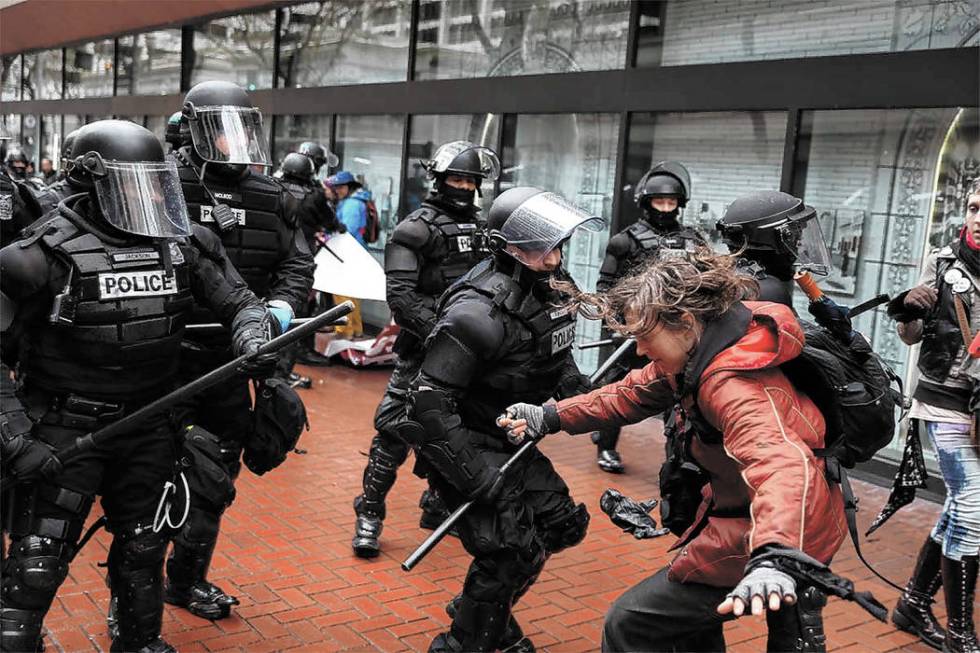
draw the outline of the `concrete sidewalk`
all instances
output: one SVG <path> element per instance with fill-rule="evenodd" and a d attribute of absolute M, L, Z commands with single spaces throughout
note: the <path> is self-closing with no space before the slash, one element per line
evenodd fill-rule
<path fill-rule="evenodd" d="M 243 601 L 232 618 L 212 623 L 167 606 L 163 636 L 183 653 L 226 651 L 425 651 L 433 636 L 448 626 L 444 605 L 459 591 L 470 559 L 455 538 L 448 538 L 410 574 L 400 571 L 399 564 L 429 533 L 418 528 L 418 498 L 424 486 L 405 465 L 389 501 L 380 557 L 370 562 L 354 558 L 349 547 L 354 518 L 351 503 L 358 491 L 371 437 L 373 415 L 390 371 L 337 368 L 302 369 L 315 377 L 314 389 L 301 391 L 308 406 L 312 430 L 299 442 L 307 455 L 292 455 L 283 466 L 259 479 L 243 468 L 236 502 L 227 512 L 210 579 Z M 638 499 L 657 495 L 656 476 L 664 453 L 658 422 L 650 421 L 625 431 L 620 447 L 627 465 L 627 475 L 611 476 L 596 469 L 594 447 L 587 437 L 550 436 L 542 445 L 578 500 L 587 503 L 593 516 L 588 538 L 577 547 L 553 557 L 514 614 L 541 652 L 598 651 L 604 612 L 619 594 L 669 561 L 673 536 L 641 542 L 619 532 L 598 508 L 599 495 L 610 485 Z M 108 651 L 105 623 L 108 596 L 99 562 L 105 560 L 108 539 L 102 531 L 78 557 L 46 620 L 48 651 Z M 910 571 L 921 540 L 937 518 L 939 506 L 921 500 L 903 510 L 862 546 L 881 573 L 902 584 Z M 855 605 L 832 598 L 825 612 L 829 651 L 931 651 L 912 637 L 874 619 Z M 832 567 L 891 607 L 898 595 L 864 569 L 847 541 Z M 748 617 L 727 625 L 726 633 L 730 651 L 765 651 L 765 619 Z M 856 481 L 861 503 L 860 522 L 865 526 L 888 497 L 886 490 Z M 937 612 L 944 617 L 940 594 Z"/>

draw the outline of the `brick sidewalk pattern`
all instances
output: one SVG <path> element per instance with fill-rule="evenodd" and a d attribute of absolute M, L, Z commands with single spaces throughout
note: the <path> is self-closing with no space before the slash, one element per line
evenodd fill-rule
<path fill-rule="evenodd" d="M 243 469 L 236 502 L 226 514 L 210 578 L 243 602 L 230 618 L 212 623 L 167 605 L 163 635 L 183 653 L 247 651 L 253 653 L 280 651 L 425 651 L 434 636 L 449 626 L 444 606 L 459 590 L 470 559 L 455 538 L 448 538 L 411 573 L 401 572 L 399 564 L 429 533 L 418 528 L 418 499 L 424 484 L 410 473 L 411 459 L 403 467 L 389 501 L 380 557 L 369 562 L 353 557 L 350 547 L 354 518 L 351 503 L 358 491 L 372 433 L 372 418 L 390 371 L 331 368 L 300 368 L 314 378 L 314 388 L 302 391 L 313 429 L 300 442 L 307 455 L 292 455 L 282 467 L 260 478 Z M 572 653 L 599 650 L 604 612 L 625 589 L 668 563 L 673 536 L 641 541 L 620 532 L 597 507 L 600 494 L 610 485 L 640 500 L 658 495 L 656 481 L 664 450 L 658 422 L 651 420 L 625 430 L 620 444 L 628 474 L 612 477 L 596 469 L 595 448 L 587 437 L 550 436 L 542 444 L 578 501 L 586 502 L 593 517 L 585 542 L 550 559 L 537 583 L 516 608 L 515 616 L 541 652 Z M 108 537 L 102 531 L 77 558 L 46 619 L 48 651 L 109 651 L 105 625 L 108 595 L 100 562 L 106 560 Z M 886 527 L 862 543 L 865 554 L 884 575 L 903 585 L 921 541 L 938 516 L 939 506 L 921 500 L 902 510 Z M 912 637 L 874 619 L 855 605 L 832 598 L 825 611 L 829 651 L 931 651 Z M 832 567 L 891 607 L 898 595 L 863 567 L 847 541 Z M 730 652 L 765 651 L 765 618 L 748 616 L 725 626 Z M 884 489 L 856 481 L 864 528 L 888 496 Z M 941 593 L 936 611 L 944 621 Z"/>

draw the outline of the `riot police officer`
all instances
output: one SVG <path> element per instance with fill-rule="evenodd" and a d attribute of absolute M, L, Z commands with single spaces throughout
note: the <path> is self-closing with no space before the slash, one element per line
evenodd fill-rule
<path fill-rule="evenodd" d="M 755 278 L 760 288 L 759 299 L 791 306 L 795 272 L 805 270 L 826 275 L 830 269 L 830 257 L 817 220 L 815 207 L 804 205 L 803 200 L 781 191 L 759 191 L 737 198 L 728 208 L 716 227 L 731 253 L 740 255 L 739 265 L 744 273 Z"/>
<path fill-rule="evenodd" d="M 546 455 L 534 449 L 503 477 L 497 470 L 517 449 L 494 423 L 509 403 L 530 395 L 542 402 L 553 396 L 570 396 L 589 386 L 572 359 L 575 312 L 562 307 L 564 295 L 551 288 L 550 279 L 571 280 L 561 268 L 561 247 L 578 227 L 600 228 L 605 222 L 580 210 L 556 194 L 527 186 L 504 191 L 493 203 L 488 218 L 490 257 L 453 284 L 440 299 L 434 329 L 426 342 L 419 375 L 411 387 L 410 414 L 420 427 L 412 437 L 432 483 L 451 509 L 472 498 L 478 502 L 459 522 L 459 535 L 466 550 L 474 557 L 459 597 L 452 603 L 452 629 L 434 638 L 429 651 L 534 651 L 511 614 L 512 607 L 533 583 L 549 556 L 582 541 L 590 518 L 584 504 L 576 504 Z"/>
<path fill-rule="evenodd" d="M 79 190 L 71 185 L 71 179 L 64 173 L 70 162 L 73 142 L 79 130 L 75 130 L 67 135 L 63 141 L 60 166 L 61 166 L 61 178 L 49 185 L 36 191 L 34 195 L 37 202 L 40 206 L 42 215 L 54 210 L 60 202 Z"/>
<path fill-rule="evenodd" d="M 214 81 L 197 84 L 186 94 L 182 116 L 190 135 L 190 142 L 173 151 L 190 218 L 219 236 L 233 264 L 255 294 L 264 299 L 284 330 L 294 314 L 305 306 L 313 277 L 313 260 L 296 220 L 294 200 L 278 181 L 252 170 L 251 165 L 268 163 L 260 110 L 254 108 L 245 91 L 233 83 Z M 226 618 L 237 600 L 206 580 L 220 525 L 221 513 L 206 506 L 195 506 L 177 538 L 167 565 L 166 602 L 186 608 L 204 619 Z M 186 418 L 219 437 L 228 475 L 237 478 L 243 444 L 252 428 L 251 400 L 247 381 L 218 386 L 200 395 Z M 183 362 L 184 374 L 191 378 L 227 362 L 230 356 L 228 334 L 188 337 Z M 214 322 L 205 309 L 195 317 L 202 322 Z"/>
<path fill-rule="evenodd" d="M 118 604 L 119 629 L 110 650 L 157 653 L 175 650 L 160 638 L 162 615 L 162 567 L 168 538 L 154 517 L 163 486 L 174 478 L 175 452 L 171 424 L 162 414 L 76 458 L 60 461 L 51 453 L 139 408 L 172 389 L 176 378 L 179 343 L 193 298 L 210 308 L 232 330 L 235 353 L 252 352 L 272 336 L 273 318 L 229 264 L 216 236 L 189 223 L 175 166 L 166 162 L 159 142 L 147 129 L 126 121 L 99 121 L 82 128 L 75 139 L 70 175 L 77 188 L 85 188 L 25 232 L 22 239 L 0 250 L 0 325 L 4 341 L 0 377 L 0 441 L 5 475 L 21 482 L 10 498 L 10 554 L 3 568 L 0 648 L 4 651 L 40 651 L 42 621 L 68 571 L 85 520 L 96 495 L 100 495 L 112 540 L 107 569 Z M 9 374 L 14 364 L 18 371 L 16 387 Z"/>
<path fill-rule="evenodd" d="M 352 547 L 359 557 L 373 557 L 379 554 L 379 540 L 386 512 L 385 498 L 395 481 L 398 468 L 407 458 L 408 446 L 398 431 L 404 422 L 406 393 L 409 384 L 418 372 L 423 344 L 435 324 L 435 309 L 438 298 L 448 286 L 489 254 L 480 239 L 481 220 L 474 200 L 484 181 L 491 182 L 499 175 L 499 160 L 493 150 L 465 141 L 455 141 L 439 146 L 431 159 L 423 164 L 433 184 L 431 192 L 420 208 L 405 217 L 396 227 L 385 248 L 388 303 L 394 319 L 401 329 L 394 347 L 399 360 L 375 416 L 376 435 L 373 440 L 363 478 L 363 491 L 353 502 L 357 517 Z M 444 507 L 433 493 L 425 492 L 420 502 L 423 511 L 421 525 L 433 529 L 445 516 Z"/>
<path fill-rule="evenodd" d="M 336 167 L 339 163 L 338 157 L 321 144 L 311 141 L 306 141 L 301 143 L 297 151 L 298 153 L 308 157 L 312 161 L 314 169 L 313 174 L 318 179 L 325 179 L 328 175 L 330 169 Z"/>
<path fill-rule="evenodd" d="M 681 225 L 680 213 L 691 197 L 691 184 L 689 172 L 682 164 L 674 161 L 661 161 L 652 167 L 635 186 L 634 202 L 641 211 L 641 218 L 609 239 L 597 283 L 597 293 L 606 292 L 620 279 L 634 271 L 645 263 L 660 257 L 682 254 L 707 243 L 704 237 L 696 228 Z M 603 470 L 612 473 L 621 473 L 625 470 L 620 454 L 616 449 L 620 432 L 619 427 L 610 427 L 592 435 L 598 449 L 598 466 Z M 631 368 L 644 366 L 645 362 L 633 353 L 626 356 L 609 370 L 598 383 L 605 384 L 622 378 Z"/>
<path fill-rule="evenodd" d="M 283 185 L 298 201 L 297 220 L 311 252 L 316 251 L 316 233 L 325 231 L 331 233 L 340 230 L 341 226 L 338 222 L 335 212 L 328 202 L 322 186 L 315 178 L 315 161 L 302 153 L 290 153 L 282 161 L 278 176 Z"/>
<path fill-rule="evenodd" d="M 28 185 L 20 180 L 16 180 L 9 175 L 6 166 L 0 168 L 0 248 L 14 241 L 20 231 L 42 215 L 42 208 Z M 0 133 L 0 159 L 6 159 L 7 136 Z"/>
<path fill-rule="evenodd" d="M 4 167 L 8 175 L 13 179 L 24 182 L 28 181 L 28 167 L 30 162 L 24 151 L 18 147 L 10 147 L 7 151 L 4 160 Z"/>

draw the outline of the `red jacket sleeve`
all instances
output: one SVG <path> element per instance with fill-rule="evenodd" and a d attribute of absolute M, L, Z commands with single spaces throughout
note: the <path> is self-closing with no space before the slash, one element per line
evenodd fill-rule
<path fill-rule="evenodd" d="M 772 370 L 758 373 L 718 374 L 707 380 L 699 391 L 699 406 L 705 418 L 723 433 L 723 445 L 728 456 L 736 461 L 750 494 L 752 523 L 749 542 L 750 551 L 769 543 L 803 549 L 808 489 L 818 468 L 810 448 L 788 423 L 783 411 L 792 406 L 799 410 L 796 397 L 787 397 L 785 389 L 778 382 L 770 383 L 768 378 L 780 372 Z"/>
<path fill-rule="evenodd" d="M 634 369 L 623 379 L 587 393 L 559 401 L 556 406 L 562 429 L 572 434 L 583 433 L 607 427 L 636 423 L 648 417 L 662 413 L 674 404 L 674 379 L 672 375 L 665 375 L 653 362 L 641 369 Z"/>

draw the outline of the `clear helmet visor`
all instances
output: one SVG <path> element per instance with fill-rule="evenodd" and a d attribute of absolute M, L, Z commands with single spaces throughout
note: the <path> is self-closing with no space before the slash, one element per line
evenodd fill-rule
<path fill-rule="evenodd" d="M 604 219 L 590 214 L 578 208 L 559 195 L 549 192 L 544 192 L 530 197 L 511 213 L 500 229 L 500 233 L 507 243 L 506 252 L 525 265 L 533 266 L 541 262 L 550 252 L 559 247 L 580 228 L 592 231 L 602 231 L 607 224 Z"/>
<path fill-rule="evenodd" d="M 191 227 L 175 162 L 125 162 L 105 161 L 105 174 L 96 178 L 94 186 L 102 213 L 106 220 L 116 228 L 127 233 L 155 238 L 167 238 L 191 235 Z"/>
<path fill-rule="evenodd" d="M 439 147 L 428 165 L 428 169 L 431 174 L 456 173 L 461 175 L 470 176 L 476 174 L 485 180 L 494 181 L 499 177 L 501 166 L 497 154 L 492 150 L 483 146 L 479 146 L 467 141 L 455 141 Z"/>
<path fill-rule="evenodd" d="M 819 275 L 825 276 L 829 274 L 832 266 L 830 254 L 823 236 L 818 220 L 814 217 L 808 220 L 791 222 L 779 228 L 778 232 L 782 243 L 789 251 L 796 252 L 796 259 L 794 265 L 799 272 L 808 272 Z"/>
<path fill-rule="evenodd" d="M 203 106 L 195 109 L 195 117 L 188 120 L 194 147 L 198 155 L 206 161 L 220 163 L 251 164 L 268 165 L 270 161 L 262 125 L 262 117 L 259 109 L 233 106 Z"/>

